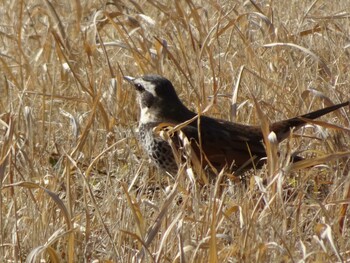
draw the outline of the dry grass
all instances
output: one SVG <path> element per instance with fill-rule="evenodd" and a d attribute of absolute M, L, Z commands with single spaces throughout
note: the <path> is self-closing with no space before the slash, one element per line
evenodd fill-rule
<path fill-rule="evenodd" d="M 350 261 L 350 228 L 348 204 L 350 200 L 349 133 L 340 128 L 349 128 L 349 109 L 340 110 L 323 118 L 320 126 L 309 126 L 291 138 L 279 146 L 281 157 L 273 158 L 276 145 L 270 144 L 268 164 L 264 169 L 250 172 L 247 187 L 228 181 L 226 174 L 211 184 L 201 185 L 183 169 L 173 180 L 150 165 L 135 137 L 138 114 L 135 96 L 130 86 L 121 79 L 123 75 L 141 75 L 147 73 L 158 73 L 170 79 L 187 106 L 200 112 L 212 103 L 207 115 L 258 125 L 262 114 L 256 111 L 258 106 L 270 121 L 279 120 L 349 99 L 350 5 L 349 0 L 327 1 L 260 1 L 256 5 L 251 1 L 120 1 L 4 1 L 1 9 L 0 39 L 1 99 L 1 128 L 0 262 L 7 262 L 98 262 L 129 262 L 133 261 L 158 262 L 331 262 Z M 288 163 L 289 156 L 297 150 L 310 159 L 295 168 Z M 337 125 L 340 129 L 326 129 L 325 122 Z"/>

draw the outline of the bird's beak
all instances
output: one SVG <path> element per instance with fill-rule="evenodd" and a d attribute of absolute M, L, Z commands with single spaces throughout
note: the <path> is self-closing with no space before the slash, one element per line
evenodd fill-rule
<path fill-rule="evenodd" d="M 124 76 L 124 79 L 128 81 L 129 83 L 133 84 L 133 83 L 135 79 L 134 77 L 128 76 Z"/>

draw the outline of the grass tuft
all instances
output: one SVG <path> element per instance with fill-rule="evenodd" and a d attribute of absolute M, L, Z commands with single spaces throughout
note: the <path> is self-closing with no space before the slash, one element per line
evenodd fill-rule
<path fill-rule="evenodd" d="M 350 194 L 349 137 L 349 107 L 309 122 L 303 129 L 295 132 L 284 142 L 277 146 L 267 124 L 349 99 L 349 43 L 350 27 L 349 4 L 347 0 L 329 1 L 295 1 L 291 4 L 281 1 L 89 1 L 3 1 L 0 11 L 0 73 L 0 262 L 7 262 L 131 262 L 135 261 L 164 262 L 348 262 L 350 258 L 349 213 Z M 202 160 L 189 160 L 171 177 L 153 167 L 138 143 L 136 131 L 139 111 L 133 90 L 123 80 L 124 75 L 138 76 L 147 73 L 159 73 L 171 80 L 184 104 L 194 111 L 214 117 L 263 126 L 268 156 L 267 166 L 260 170 L 253 169 L 245 173 L 245 185 L 227 171 L 217 171 L 217 180 L 208 180 L 200 167 Z M 296 154 L 306 157 L 302 162 L 292 164 L 289 159 Z M 191 156 L 189 144 L 183 137 L 184 151 Z M 178 132 L 182 125 L 172 130 Z"/>

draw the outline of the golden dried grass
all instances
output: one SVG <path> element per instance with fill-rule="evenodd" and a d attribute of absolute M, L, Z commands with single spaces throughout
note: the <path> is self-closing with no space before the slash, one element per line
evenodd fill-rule
<path fill-rule="evenodd" d="M 350 257 L 350 231 L 348 206 L 350 201 L 349 140 L 349 109 L 343 109 L 314 122 L 292 136 L 279 146 L 267 139 L 268 164 L 266 168 L 247 172 L 247 185 L 243 186 L 228 179 L 233 177 L 222 172 L 214 183 L 199 184 L 191 169 L 182 166 L 175 178 L 165 176 L 151 165 L 136 140 L 138 109 L 133 92 L 128 84 L 123 82 L 123 75 L 162 74 L 172 81 L 185 104 L 192 109 L 213 116 L 267 127 L 268 123 L 297 115 L 323 106 L 349 99 L 349 52 L 350 6 L 347 0 L 331 1 L 296 1 L 288 5 L 283 1 L 254 2 L 218 1 L 136 1 L 88 2 L 21 1 L 4 1 L 1 11 L 2 21 L 0 26 L 1 114 L 0 187 L 0 253 L 1 261 L 102 262 L 295 262 L 302 261 L 325 262 L 348 261 Z M 290 164 L 290 156 L 299 151 L 307 158 L 298 164 Z M 265 137 L 274 139 L 265 128 Z"/>

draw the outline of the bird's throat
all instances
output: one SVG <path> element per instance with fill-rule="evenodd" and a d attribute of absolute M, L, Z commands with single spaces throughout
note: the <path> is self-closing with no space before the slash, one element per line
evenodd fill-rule
<path fill-rule="evenodd" d="M 162 120 L 159 117 L 159 113 L 154 109 L 146 107 L 142 107 L 144 108 L 141 108 L 140 119 L 140 123 L 144 124 L 156 122 L 160 122 Z"/>

